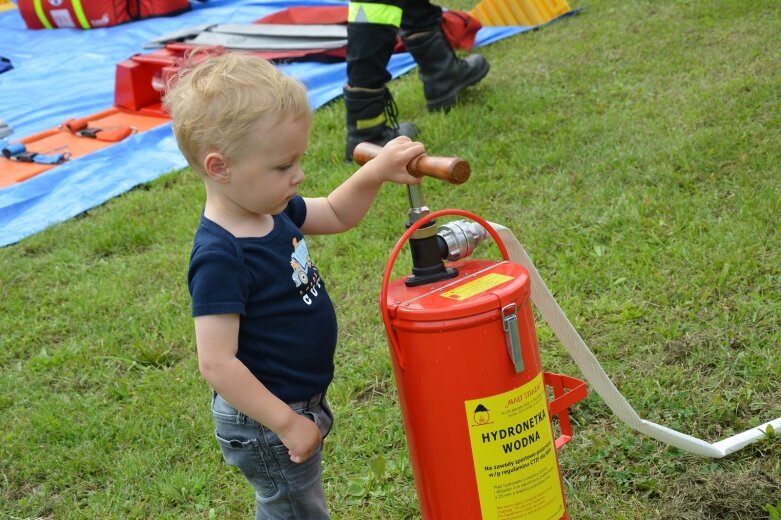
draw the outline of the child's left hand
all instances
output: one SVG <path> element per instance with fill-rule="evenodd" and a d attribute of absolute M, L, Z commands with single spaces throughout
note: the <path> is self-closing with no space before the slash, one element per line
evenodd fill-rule
<path fill-rule="evenodd" d="M 407 170 L 407 165 L 416 157 L 424 153 L 425 149 L 424 145 L 420 142 L 412 141 L 408 136 L 399 136 L 388 142 L 370 163 L 374 169 L 379 178 L 383 182 L 392 182 L 400 184 L 417 184 L 421 182 L 421 179 L 410 175 Z"/>
<path fill-rule="evenodd" d="M 282 442 L 288 449 L 288 453 L 292 462 L 297 463 L 302 463 L 308 459 L 322 442 L 322 436 L 320 430 L 313 421 L 302 416 L 294 413 L 289 427 L 282 431 L 278 432 L 279 437 Z"/>
<path fill-rule="evenodd" d="M 363 219 L 382 186 L 386 182 L 409 185 L 421 183 L 420 179 L 408 173 L 407 166 L 414 158 L 426 152 L 423 144 L 413 141 L 405 136 L 399 136 L 389 142 L 370 160 L 326 197 L 305 199 L 307 209 L 306 220 L 300 229 L 306 234 L 332 234 L 347 231 Z"/>

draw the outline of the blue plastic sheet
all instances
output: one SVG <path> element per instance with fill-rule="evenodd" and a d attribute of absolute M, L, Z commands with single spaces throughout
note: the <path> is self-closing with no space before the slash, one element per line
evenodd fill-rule
<path fill-rule="evenodd" d="M 304 0 L 265 2 L 246 0 L 209 0 L 203 3 L 193 2 L 193 10 L 174 17 L 153 18 L 113 27 L 83 31 L 75 29 L 28 30 L 17 10 L 0 12 L 0 55 L 10 59 L 14 68 L 0 75 L 0 116 L 15 132 L 6 139 L 12 141 L 55 126 L 72 117 L 82 117 L 113 106 L 115 65 L 138 53 L 145 53 L 144 43 L 163 34 L 208 23 L 248 23 L 285 8 L 306 5 L 346 5 L 346 3 L 326 0 L 308 1 Z M 166 125 L 132 136 L 123 141 L 86 156 L 65 163 L 21 183 L 0 189 L 0 247 L 17 242 L 52 225 L 73 217 L 137 186 L 187 164 L 175 144 L 170 125 Z M 346 80 L 346 67 L 343 62 L 328 64 L 311 61 L 278 65 L 281 70 L 301 80 L 307 87 L 311 106 L 315 109 L 340 96 Z M 476 47 L 531 29 L 527 27 L 482 28 L 477 36 Z M 389 66 L 392 76 L 397 77 L 416 67 L 410 54 L 394 54 Z"/>

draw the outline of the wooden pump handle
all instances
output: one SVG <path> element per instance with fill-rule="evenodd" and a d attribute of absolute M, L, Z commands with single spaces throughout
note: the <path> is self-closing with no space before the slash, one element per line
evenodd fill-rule
<path fill-rule="evenodd" d="M 461 184 L 467 181 L 471 174 L 471 168 L 468 162 L 461 158 L 453 157 L 430 156 L 423 154 L 408 162 L 407 169 L 410 175 L 419 178 L 425 176 L 436 178 L 454 184 Z M 364 142 L 357 145 L 353 153 L 354 160 L 358 165 L 363 165 L 377 156 L 382 147 L 368 142 Z"/>

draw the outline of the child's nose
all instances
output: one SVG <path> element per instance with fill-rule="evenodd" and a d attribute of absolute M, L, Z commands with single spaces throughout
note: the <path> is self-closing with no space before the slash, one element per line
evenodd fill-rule
<path fill-rule="evenodd" d="M 293 177 L 293 184 L 296 185 L 300 184 L 304 181 L 305 177 L 304 173 L 302 168 L 298 167 L 296 173 Z"/>

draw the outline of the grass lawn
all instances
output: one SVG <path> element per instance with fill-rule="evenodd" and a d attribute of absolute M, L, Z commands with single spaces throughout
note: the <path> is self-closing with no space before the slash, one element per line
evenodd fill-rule
<path fill-rule="evenodd" d="M 391 83 L 403 119 L 414 120 L 431 155 L 460 155 L 472 163 L 472 179 L 460 187 L 426 180 L 425 193 L 431 209 L 464 208 L 514 229 L 569 318 L 640 416 L 713 442 L 781 415 L 781 8 L 777 0 L 577 0 L 582 14 L 480 49 L 493 66 L 486 80 L 463 95 L 461 105 L 449 114 L 427 114 L 415 73 Z M 252 518 L 254 496 L 239 474 L 222 463 L 208 412 L 209 389 L 198 373 L 185 277 L 190 245 L 203 202 L 202 186 L 194 173 L 176 171 L 0 252 L 0 519 L 125 519 Z M 420 519 L 384 333 L 376 302 L 387 255 L 402 231 L 408 202 L 403 187 L 385 186 L 366 221 L 346 235 L 310 238 L 310 249 L 337 305 L 340 329 L 336 379 L 329 394 L 338 422 L 326 445 L 324 481 L 334 519 Z M 596 394 L 574 407 L 575 437 L 559 454 L 572 519 L 781 519 L 781 442 L 776 434 L 721 460 L 689 455 L 640 435 L 619 422 Z M 304 196 L 327 193 L 356 169 L 343 163 L 344 104 L 338 100 L 316 111 Z M 581 375 L 549 328 L 537 323 L 544 368 L 575 376 Z M 482 246 L 475 256 L 496 259 L 496 249 Z M 464 9 L 474 4 L 455 0 L 444 5 Z"/>

